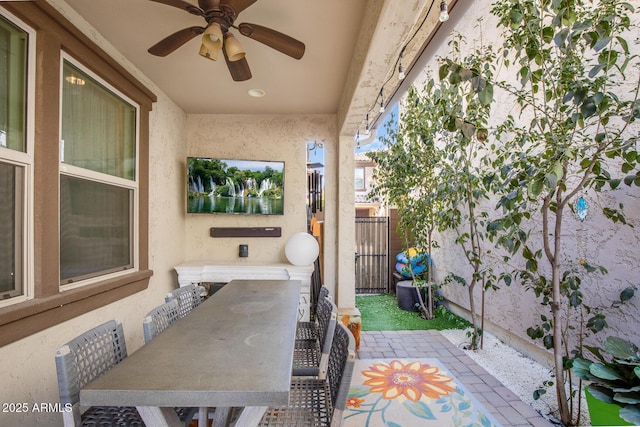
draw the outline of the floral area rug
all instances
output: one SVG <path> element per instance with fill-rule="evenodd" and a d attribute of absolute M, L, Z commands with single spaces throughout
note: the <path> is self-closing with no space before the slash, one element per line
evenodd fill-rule
<path fill-rule="evenodd" d="M 449 427 L 502 427 L 482 404 L 478 402 L 466 388 L 435 358 L 407 360 L 398 359 L 356 360 L 345 411 L 343 417 L 343 427 L 413 427 L 418 426 Z"/>

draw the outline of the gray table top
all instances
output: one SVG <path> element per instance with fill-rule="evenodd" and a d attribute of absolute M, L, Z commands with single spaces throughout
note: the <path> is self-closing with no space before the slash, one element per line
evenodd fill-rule
<path fill-rule="evenodd" d="M 189 314 L 133 353 L 107 373 L 83 388 L 80 394 L 80 403 L 84 406 L 157 406 L 161 407 L 182 406 L 200 407 L 267 406 L 286 405 L 288 401 L 301 281 L 273 280 L 236 280 L 229 283 Z"/>

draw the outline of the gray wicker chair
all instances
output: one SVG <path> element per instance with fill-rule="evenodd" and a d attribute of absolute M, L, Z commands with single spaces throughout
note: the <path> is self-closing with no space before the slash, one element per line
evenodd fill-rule
<path fill-rule="evenodd" d="M 201 303 L 202 299 L 201 295 L 205 289 L 204 287 L 191 284 L 174 290 L 165 296 L 165 303 L 175 299 L 178 301 L 179 311 L 179 318 L 182 318 L 188 314 Z"/>
<path fill-rule="evenodd" d="M 180 318 L 179 315 L 179 305 L 177 299 L 173 299 L 150 311 L 143 320 L 143 328 L 145 343 L 147 343 L 156 336 Z"/>
<path fill-rule="evenodd" d="M 311 378 L 294 378 L 291 383 L 289 405 L 284 407 L 276 407 L 268 408 L 259 425 L 263 427 L 283 426 L 294 427 L 337 427 L 341 425 L 355 362 L 355 341 L 352 335 L 344 325 L 338 323 L 333 338 L 329 360 L 327 378 L 323 379 Z"/>
<path fill-rule="evenodd" d="M 294 350 L 292 376 L 316 376 L 321 379 L 325 378 L 327 371 L 327 365 L 332 344 L 333 335 L 336 328 L 337 318 L 337 307 L 331 300 L 324 298 L 319 304 L 317 313 L 318 321 L 318 329 L 319 339 L 315 340 L 311 339 L 296 340 Z"/>
<path fill-rule="evenodd" d="M 62 406 L 71 405 L 72 410 L 68 412 L 63 412 L 64 427 L 91 426 L 119 426 L 128 427 L 145 426 L 135 407 L 110 407 L 104 406 L 87 408 L 83 413 L 80 412 L 79 395 L 81 388 L 102 375 L 128 356 L 122 325 L 118 320 L 111 320 L 84 333 L 65 344 L 56 351 L 55 361 L 57 372 L 59 393 Z M 178 415 L 183 422 L 188 423 L 192 416 L 194 411 L 190 411 L 191 415 L 177 411 Z"/>
<path fill-rule="evenodd" d="M 177 299 L 173 299 L 150 311 L 143 320 L 143 328 L 145 343 L 150 341 L 179 319 L 179 307 Z M 175 409 L 181 420 L 191 420 L 198 409 L 193 407 L 177 407 Z M 200 408 L 199 413 L 199 420 L 208 416 L 208 408 Z"/>
<path fill-rule="evenodd" d="M 311 321 L 301 321 L 297 323 L 296 335 L 296 339 L 301 340 L 318 340 L 319 338 L 317 325 L 318 310 L 321 302 L 330 297 L 329 290 L 324 286 L 322 286 L 319 292 L 316 305 L 312 312 L 314 313 L 315 319 Z"/>

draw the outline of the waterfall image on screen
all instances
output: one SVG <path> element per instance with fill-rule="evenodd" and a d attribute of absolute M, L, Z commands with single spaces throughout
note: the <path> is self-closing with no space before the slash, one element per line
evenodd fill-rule
<path fill-rule="evenodd" d="M 284 197 L 284 162 L 278 161 L 262 161 L 223 159 L 199 157 L 187 157 L 187 213 L 220 213 L 243 214 L 283 215 Z"/>

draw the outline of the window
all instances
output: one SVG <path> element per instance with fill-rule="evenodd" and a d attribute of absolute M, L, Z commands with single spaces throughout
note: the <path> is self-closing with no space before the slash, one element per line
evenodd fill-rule
<path fill-rule="evenodd" d="M 28 127 L 27 110 L 30 30 L 20 21 L 13 17 L 11 21 L 0 14 L 0 306 L 17 297 L 27 295 L 27 274 L 28 258 L 26 254 L 28 234 L 28 222 L 25 214 L 28 210 L 28 174 L 31 169 L 31 154 L 27 152 L 28 143 L 27 136 Z"/>
<path fill-rule="evenodd" d="M 136 204 L 137 186 L 136 176 L 137 108 L 120 94 L 66 59 L 63 59 L 62 80 L 60 194 L 60 280 L 62 285 L 73 283 L 90 278 L 134 268 L 135 247 L 133 238 L 135 225 L 134 208 Z"/>
<path fill-rule="evenodd" d="M 365 190 L 365 169 L 363 168 L 355 168 L 355 190 Z"/>
<path fill-rule="evenodd" d="M 0 347 L 146 289 L 152 274 L 148 264 L 149 114 L 157 97 L 152 92 L 47 2 L 0 2 Z"/>

